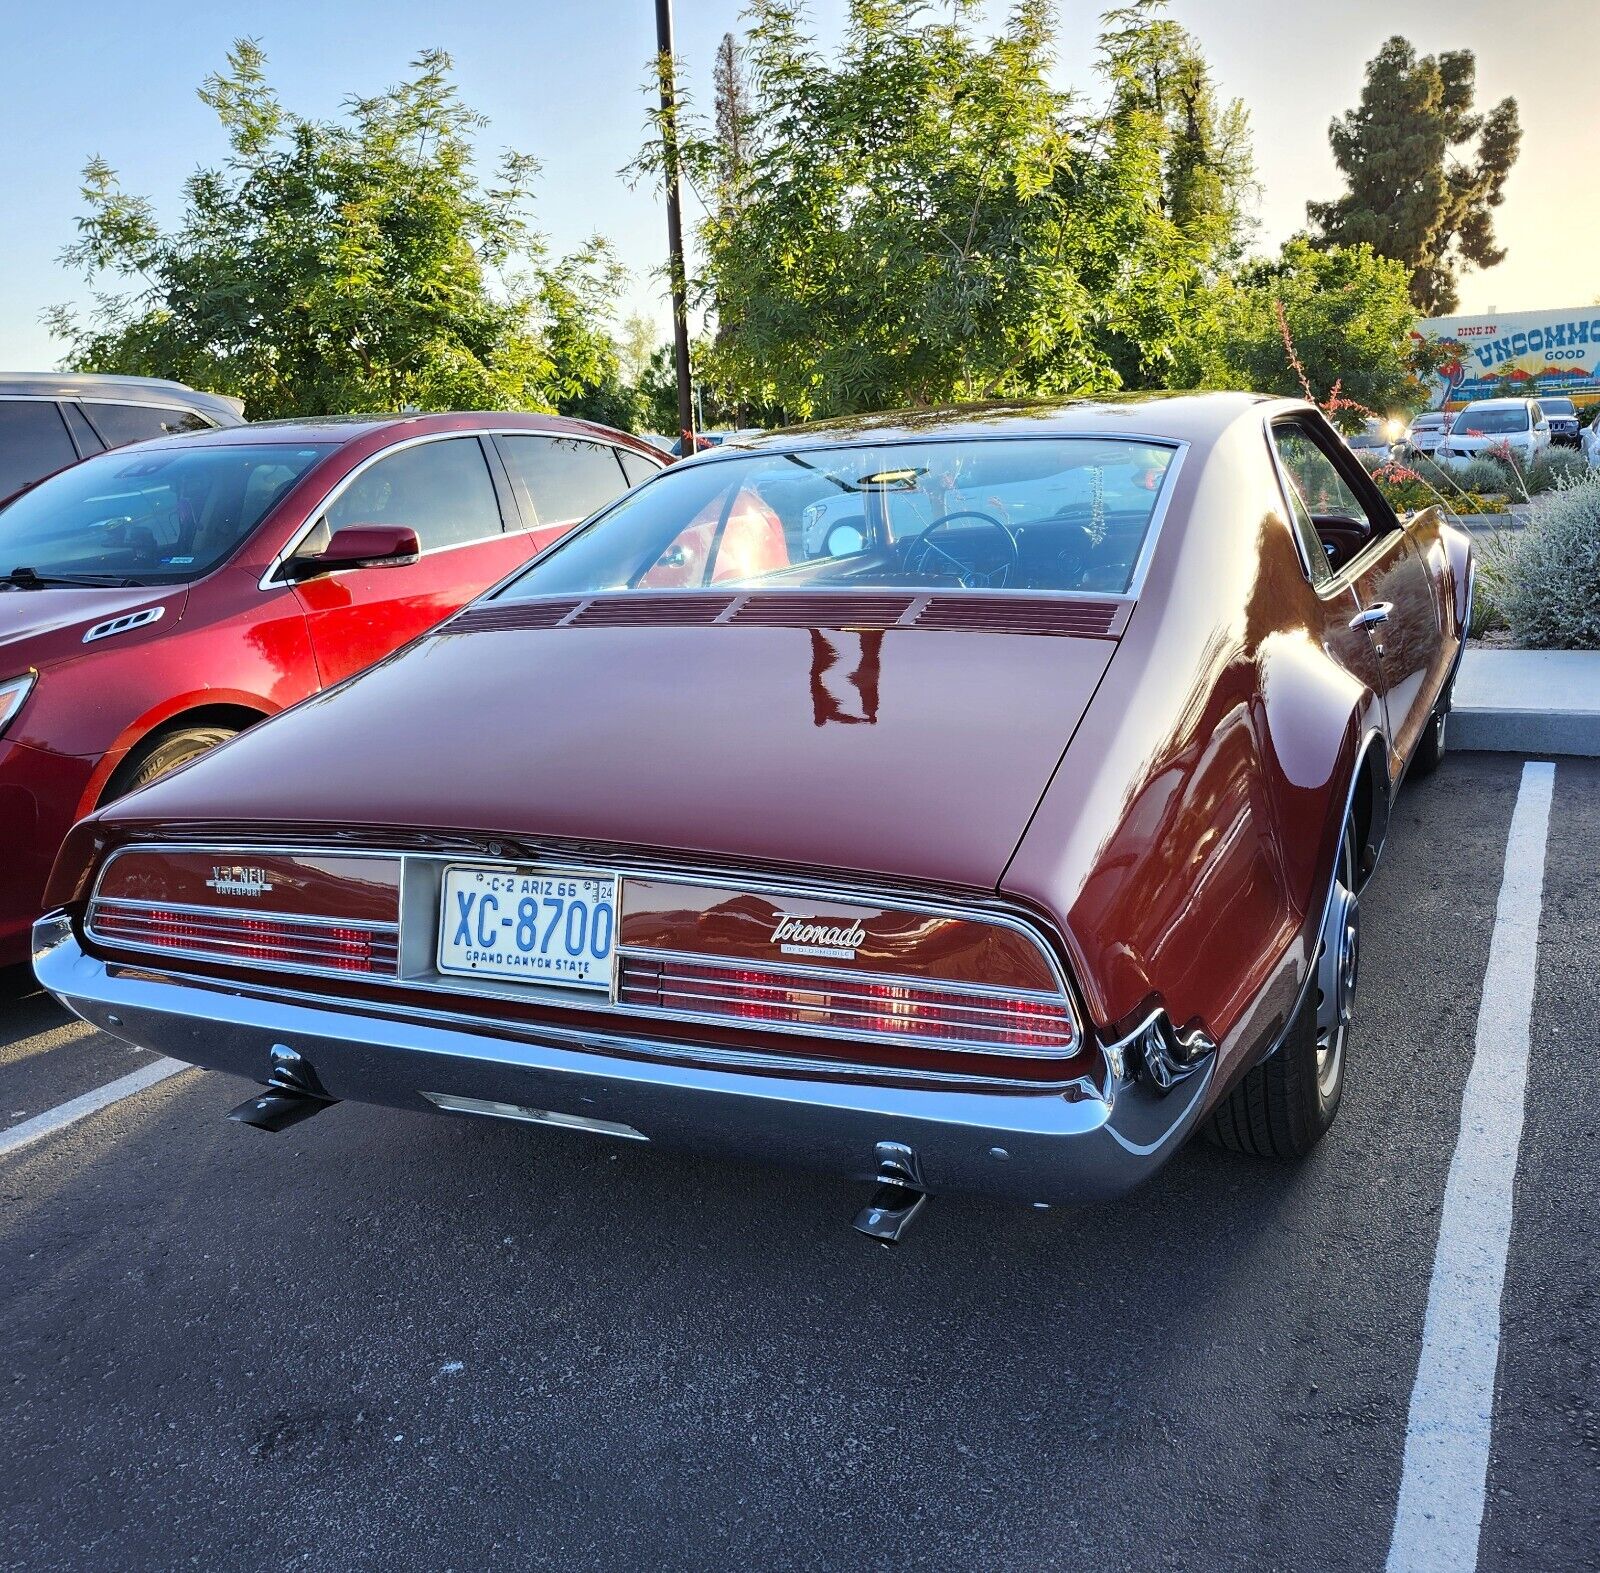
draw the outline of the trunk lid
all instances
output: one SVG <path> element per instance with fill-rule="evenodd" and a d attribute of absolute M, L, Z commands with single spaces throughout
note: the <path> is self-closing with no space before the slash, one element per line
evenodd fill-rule
<path fill-rule="evenodd" d="M 424 639 L 352 683 L 310 700 L 107 811 L 110 820 L 211 820 L 464 830 L 637 847 L 993 889 L 1116 649 L 1112 637 L 899 628 L 849 631 L 777 626 L 469 628 Z"/>

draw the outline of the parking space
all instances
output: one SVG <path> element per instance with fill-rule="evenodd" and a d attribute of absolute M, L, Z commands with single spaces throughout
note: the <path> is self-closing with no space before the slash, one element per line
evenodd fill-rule
<path fill-rule="evenodd" d="M 1378 1568 L 1389 1557 L 1445 1198 L 1474 1053 L 1523 761 L 1461 755 L 1401 796 L 1381 869 L 1363 904 L 1366 939 L 1350 1081 L 1339 1123 L 1304 1165 L 1280 1168 L 1194 1143 L 1152 1184 L 1113 1206 L 1045 1212 L 940 1196 L 899 1251 L 879 1251 L 847 1229 L 862 1190 L 843 1182 L 507 1125 L 343 1105 L 272 1138 L 223 1120 L 247 1084 L 185 1070 L 0 1155 L 0 1283 L 4 1283 L 4 1565 L 408 1566 Z M 1543 889 L 1533 880 L 1538 949 L 1479 1568 L 1590 1566 L 1600 1536 L 1593 1214 L 1600 1102 L 1589 1064 L 1600 1019 L 1600 762 L 1556 767 Z M 0 1005 L 0 1120 L 14 1129 L 121 1077 L 161 1066 L 75 1024 L 15 978 Z"/>

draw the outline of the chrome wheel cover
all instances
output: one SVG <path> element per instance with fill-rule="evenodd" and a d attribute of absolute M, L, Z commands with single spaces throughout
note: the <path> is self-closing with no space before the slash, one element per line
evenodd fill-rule
<path fill-rule="evenodd" d="M 1359 970 L 1359 901 L 1353 889 L 1353 858 L 1347 841 L 1341 853 L 1340 876 L 1335 882 L 1323 928 L 1317 964 L 1318 1005 L 1316 1027 L 1316 1064 L 1319 1096 L 1326 1102 L 1335 1094 L 1339 1086 Z"/>

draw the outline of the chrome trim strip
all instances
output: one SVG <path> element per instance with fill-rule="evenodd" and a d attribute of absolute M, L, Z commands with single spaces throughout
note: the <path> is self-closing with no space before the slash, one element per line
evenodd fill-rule
<path fill-rule="evenodd" d="M 399 934 L 399 922 L 348 918 L 331 914 L 324 916 L 285 913 L 232 906 L 204 906 L 181 903 L 165 903 L 145 901 L 134 898 L 115 898 L 96 895 L 91 898 L 90 907 L 98 906 L 159 912 L 168 912 L 225 919 L 236 917 L 311 925 L 324 924 L 363 929 L 376 933 L 385 932 Z M 136 849 L 122 848 L 104 865 L 108 869 L 121 852 Z"/>

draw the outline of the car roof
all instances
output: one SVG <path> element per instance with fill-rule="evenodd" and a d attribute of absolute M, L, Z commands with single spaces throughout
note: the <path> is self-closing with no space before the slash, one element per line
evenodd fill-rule
<path fill-rule="evenodd" d="M 238 422 L 242 414 L 242 402 L 230 396 L 198 390 L 175 380 L 110 374 L 50 371 L 46 372 L 0 372 L 0 398 L 56 398 L 95 399 L 170 407 L 176 405 L 217 413 Z"/>
<path fill-rule="evenodd" d="M 660 452 L 632 436 L 595 423 L 559 416 L 525 412 L 480 411 L 431 413 L 331 415 L 249 423 L 234 429 L 191 433 L 156 439 L 141 446 L 236 446 L 242 443 L 296 445 L 335 443 L 340 446 L 370 437 L 383 436 L 392 440 L 452 432 L 525 431 L 589 437 L 622 444 L 659 459 Z"/>
<path fill-rule="evenodd" d="M 1475 409 L 1503 407 L 1507 408 L 1523 406 L 1532 401 L 1530 397 L 1517 397 L 1513 396 L 1475 400 L 1463 407 Z"/>
<path fill-rule="evenodd" d="M 1262 395 L 1234 392 L 1186 392 L 1099 396 L 1066 400 L 1000 401 L 888 412 L 820 421 L 750 437 L 740 437 L 679 462 L 690 465 L 720 462 L 740 453 L 786 452 L 859 443 L 995 436 L 1063 436 L 1078 435 L 1145 437 L 1174 442 L 1210 442 L 1249 409 L 1273 402 Z"/>

